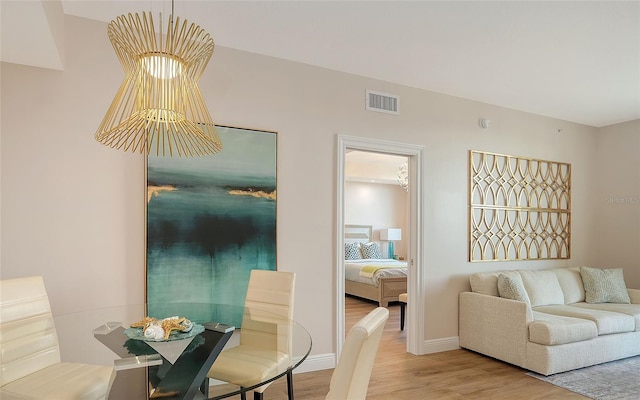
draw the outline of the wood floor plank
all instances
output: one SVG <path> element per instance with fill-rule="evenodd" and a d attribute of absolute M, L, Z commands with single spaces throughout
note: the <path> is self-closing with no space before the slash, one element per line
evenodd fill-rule
<path fill-rule="evenodd" d="M 387 322 L 370 381 L 367 400 L 427 399 L 456 400 L 490 399 L 495 400 L 588 400 L 588 398 L 528 376 L 525 370 L 497 360 L 463 349 L 418 356 L 406 353 L 406 332 L 399 330 L 399 303 L 389 305 L 390 317 Z M 333 370 L 325 370 L 313 372 L 296 374 L 294 378 L 295 395 L 298 400 L 320 400 L 325 398 Z M 375 303 L 347 296 L 345 300 L 345 327 L 347 331 L 361 318 L 376 307 Z M 287 400 L 286 379 L 280 379 L 272 384 L 264 393 L 264 400 Z"/>

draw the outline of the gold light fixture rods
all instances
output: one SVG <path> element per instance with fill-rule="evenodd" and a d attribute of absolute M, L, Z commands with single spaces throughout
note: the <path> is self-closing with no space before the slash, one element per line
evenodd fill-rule
<path fill-rule="evenodd" d="M 203 156 L 221 151 L 222 145 L 197 83 L 211 58 L 214 50 L 214 42 L 210 35 L 197 25 L 178 18 L 174 21 L 172 1 L 172 12 L 167 25 L 166 37 L 161 30 L 156 34 L 153 18 L 150 13 L 121 15 L 108 25 L 108 35 L 126 75 L 95 136 L 99 142 L 116 149 L 149 154 L 153 151 L 157 156 Z M 162 15 L 160 15 L 160 26 L 162 26 Z"/>

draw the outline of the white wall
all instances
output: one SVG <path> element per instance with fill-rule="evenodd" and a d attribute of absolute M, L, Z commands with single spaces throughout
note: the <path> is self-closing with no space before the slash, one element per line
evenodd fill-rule
<path fill-rule="evenodd" d="M 58 71 L 2 63 L 1 111 L 2 169 L 2 278 L 39 274 L 44 275 L 54 312 L 88 309 L 101 304 L 123 304 L 143 301 L 144 275 L 144 163 L 142 156 L 109 151 L 94 140 L 93 136 L 123 77 L 122 69 L 106 38 L 106 26 L 76 19 L 66 19 L 66 70 Z"/>
<path fill-rule="evenodd" d="M 298 273 L 295 317 L 309 329 L 314 339 L 313 355 L 334 352 L 335 242 L 336 134 L 344 134 L 397 141 L 425 146 L 425 233 L 425 300 L 421 306 L 426 316 L 425 341 L 457 336 L 458 292 L 467 289 L 469 273 L 508 268 L 535 268 L 589 264 L 599 256 L 596 188 L 603 182 L 592 179 L 599 172 L 596 146 L 602 142 L 594 128 L 333 71 L 218 47 L 199 85 L 218 124 L 278 131 L 278 268 Z M 144 285 L 144 157 L 107 149 L 93 139 L 94 134 L 124 75 L 107 38 L 105 23 L 66 17 L 66 71 L 54 71 L 2 63 L 1 89 L 2 237 L 1 269 L 2 279 L 31 274 L 44 274 L 55 313 L 61 313 L 103 305 L 143 301 Z M 572 259 L 566 262 L 467 263 L 467 150 L 475 149 L 572 163 Z M 366 88 L 399 95 L 403 105 L 400 116 L 365 111 Z M 637 254 L 626 253 L 621 263 L 629 269 L 638 269 Z M 476 123 L 481 116 L 492 119 L 492 128 L 483 132 Z M 639 243 L 640 234 L 629 227 L 630 243 Z M 616 159 L 626 163 L 635 160 L 627 155 Z M 638 193 L 637 184 L 621 193 Z M 623 138 L 622 146 L 637 142 Z"/>
<path fill-rule="evenodd" d="M 373 241 L 380 241 L 379 230 L 387 228 L 402 228 L 402 240 L 394 242 L 395 255 L 407 257 L 408 229 L 408 194 L 398 185 L 368 183 L 355 181 L 351 182 L 347 181 L 345 185 L 345 208 L 344 212 L 345 224 L 366 225 L 373 225 Z M 384 258 L 388 255 L 387 248 L 388 242 L 384 241 L 380 243 Z"/>
<path fill-rule="evenodd" d="M 595 188 L 595 207 L 597 219 L 594 229 L 596 236 L 594 246 L 599 250 L 592 266 L 607 268 L 623 267 L 625 274 L 625 280 L 628 286 L 640 289 L 640 123 L 640 119 L 629 122 L 602 128 L 597 138 L 597 151 L 598 169 L 593 177 Z"/>

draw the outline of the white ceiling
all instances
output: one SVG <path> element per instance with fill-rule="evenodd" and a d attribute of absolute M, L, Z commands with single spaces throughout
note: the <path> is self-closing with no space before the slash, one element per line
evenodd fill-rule
<path fill-rule="evenodd" d="M 398 184 L 398 174 L 400 167 L 409 159 L 405 156 L 353 150 L 348 150 L 345 155 L 345 178 L 350 181 L 389 184 Z"/>
<path fill-rule="evenodd" d="M 211 33 L 217 45 L 323 67 L 598 127 L 640 118 L 640 1 L 497 1 L 423 1 L 203 1 L 175 0 L 175 14 L 198 24 Z M 61 68 L 62 54 L 58 12 L 107 22 L 121 14 L 146 10 L 169 13 L 172 5 L 168 0 L 121 1 L 71 0 L 13 2 L 2 0 L 2 60 L 51 68 Z"/>

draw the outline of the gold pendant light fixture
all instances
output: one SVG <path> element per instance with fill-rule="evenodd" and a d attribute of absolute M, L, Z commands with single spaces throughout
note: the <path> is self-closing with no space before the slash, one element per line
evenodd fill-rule
<path fill-rule="evenodd" d="M 214 51 L 214 40 L 201 27 L 179 18 L 174 23 L 172 10 L 165 38 L 162 31 L 156 33 L 151 13 L 121 15 L 108 25 L 108 36 L 123 67 L 126 75 L 95 136 L 97 141 L 112 148 L 147 154 L 154 153 L 159 156 L 203 156 L 219 152 L 223 147 L 197 84 Z"/>
<path fill-rule="evenodd" d="M 398 173 L 397 180 L 401 187 L 406 191 L 408 191 L 409 185 L 408 178 L 409 180 L 408 167 L 408 161 L 404 161 L 404 163 L 400 165 Z"/>

